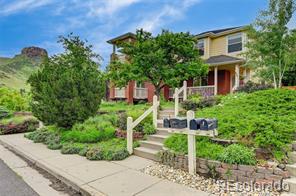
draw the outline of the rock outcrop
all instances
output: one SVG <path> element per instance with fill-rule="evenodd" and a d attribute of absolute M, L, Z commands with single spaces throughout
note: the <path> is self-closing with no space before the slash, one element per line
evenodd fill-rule
<path fill-rule="evenodd" d="M 47 51 L 45 49 L 33 46 L 31 47 L 26 47 L 22 49 L 21 54 L 26 56 L 30 58 L 43 57 L 48 55 Z"/>

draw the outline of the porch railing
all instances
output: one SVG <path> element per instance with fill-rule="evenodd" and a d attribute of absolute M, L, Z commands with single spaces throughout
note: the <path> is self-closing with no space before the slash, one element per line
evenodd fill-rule
<path fill-rule="evenodd" d="M 188 93 L 188 95 L 197 94 L 199 94 L 204 97 L 214 96 L 215 92 L 215 86 L 213 85 L 209 86 L 201 86 L 191 87 L 187 87 Z"/>
<path fill-rule="evenodd" d="M 183 85 L 180 89 L 176 88 L 174 93 L 173 96 L 173 97 L 175 101 L 175 116 L 178 116 L 179 112 L 179 101 L 180 97 L 182 99 L 183 97 L 183 101 L 187 99 L 187 95 L 198 94 L 199 94 L 204 97 L 208 97 L 216 95 L 215 94 L 215 87 L 214 85 L 210 86 L 203 86 L 191 87 L 187 87 L 187 82 L 185 81 L 184 80 Z M 170 91 L 169 93 L 171 94 L 172 92 Z"/>
<path fill-rule="evenodd" d="M 173 88 L 169 88 L 169 98 L 172 98 L 170 99 L 174 98 L 175 89 Z M 179 99 L 183 98 L 183 92 L 180 92 L 179 97 Z"/>
<path fill-rule="evenodd" d="M 139 99 L 147 99 L 148 97 L 148 89 L 146 88 L 134 88 L 134 98 Z"/>
<path fill-rule="evenodd" d="M 115 92 L 114 97 L 117 98 L 125 98 L 125 88 L 115 88 Z"/>

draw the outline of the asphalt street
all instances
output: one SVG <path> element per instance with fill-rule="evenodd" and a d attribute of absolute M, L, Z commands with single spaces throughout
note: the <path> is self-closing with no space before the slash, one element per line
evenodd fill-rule
<path fill-rule="evenodd" d="M 38 194 L 29 186 L 24 182 L 20 176 L 19 176 L 13 171 L 0 159 L 0 196 L 38 196 Z"/>

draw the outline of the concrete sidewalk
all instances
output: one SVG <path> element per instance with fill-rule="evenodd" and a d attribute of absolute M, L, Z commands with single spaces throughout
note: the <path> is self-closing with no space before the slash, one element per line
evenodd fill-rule
<path fill-rule="evenodd" d="M 44 144 L 37 144 L 23 137 L 23 134 L 16 134 L 14 135 L 10 135 L 0 136 L 0 140 L 1 144 L 9 148 L 13 151 L 50 173 L 64 182 L 81 191 L 86 195 L 108 195 L 112 196 L 131 195 L 146 196 L 144 195 L 163 196 L 169 195 L 171 196 L 178 195 L 186 196 L 197 195 L 201 196 L 210 194 L 193 189 L 165 180 L 155 177 L 147 175 L 139 171 L 141 169 L 149 165 L 154 164 L 152 161 L 135 156 L 132 156 L 122 161 L 90 161 L 85 158 L 78 155 L 62 155 L 59 150 L 49 150 Z"/>

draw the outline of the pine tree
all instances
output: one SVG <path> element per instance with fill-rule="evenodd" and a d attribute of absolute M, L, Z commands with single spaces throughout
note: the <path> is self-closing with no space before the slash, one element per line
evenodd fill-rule
<path fill-rule="evenodd" d="M 60 127 L 69 128 L 73 126 L 77 122 L 82 122 L 89 117 L 95 115 L 98 109 L 104 94 L 105 84 L 103 79 L 103 75 L 99 70 L 98 64 L 93 60 L 100 57 L 91 51 L 92 47 L 90 44 L 89 46 L 78 37 L 71 34 L 67 37 L 60 37 L 59 43 L 62 43 L 65 50 L 63 54 L 53 56 L 47 59 L 43 62 L 39 71 L 31 75 L 28 81 L 31 85 L 32 97 L 32 101 L 31 105 L 33 114 L 42 121 L 47 124 L 55 124 Z"/>

